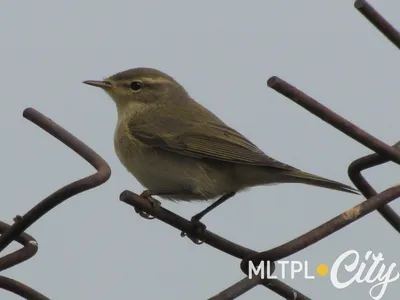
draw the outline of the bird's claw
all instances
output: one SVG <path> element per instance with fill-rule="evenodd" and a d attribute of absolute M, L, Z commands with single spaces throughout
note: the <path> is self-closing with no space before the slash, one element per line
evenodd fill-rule
<path fill-rule="evenodd" d="M 152 196 L 150 191 L 148 190 L 143 191 L 140 195 L 140 196 L 148 199 L 152 197 L 150 196 Z"/>
<path fill-rule="evenodd" d="M 200 244 L 204 243 L 204 236 L 206 228 L 206 226 L 197 219 L 198 218 L 192 217 L 191 220 L 192 225 L 194 228 L 195 235 L 196 237 L 191 236 L 184 232 L 181 232 L 181 237 L 189 236 L 187 237 L 193 241 L 194 243 L 199 245 Z"/>
<path fill-rule="evenodd" d="M 152 207 L 152 211 L 154 211 L 156 208 L 161 206 L 161 202 L 151 197 L 151 194 L 147 190 L 140 194 L 140 196 L 145 198 L 148 200 Z M 146 219 L 151 220 L 155 218 L 154 216 L 140 209 L 135 208 L 135 211 L 142 217 Z"/>

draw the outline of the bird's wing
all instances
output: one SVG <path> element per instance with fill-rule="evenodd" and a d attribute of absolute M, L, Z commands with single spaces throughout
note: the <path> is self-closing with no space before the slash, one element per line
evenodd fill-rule
<path fill-rule="evenodd" d="M 137 124 L 133 122 L 129 125 L 130 134 L 135 138 L 144 143 L 152 147 L 192 157 L 210 159 L 227 162 L 251 165 L 266 166 L 286 170 L 294 170 L 295 168 L 280 162 L 268 156 L 242 135 L 233 129 L 221 122 L 216 122 L 210 121 L 204 122 L 186 121 L 170 117 L 165 117 L 156 122 Z"/>

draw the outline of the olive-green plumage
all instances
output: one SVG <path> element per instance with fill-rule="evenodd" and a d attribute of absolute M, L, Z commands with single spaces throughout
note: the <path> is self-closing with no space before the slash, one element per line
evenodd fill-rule
<path fill-rule="evenodd" d="M 118 120 L 114 137 L 114 145 L 118 158 L 127 169 L 151 194 L 174 200 L 203 200 L 214 199 L 223 195 L 256 186 L 280 183 L 302 183 L 357 194 L 357 190 L 345 184 L 307 173 L 269 157 L 251 142 L 238 132 L 230 127 L 211 112 L 191 98 L 185 89 L 170 76 L 158 70 L 147 68 L 136 68 L 116 74 L 102 81 L 85 81 L 84 83 L 99 87 L 105 90 L 117 104 Z"/>

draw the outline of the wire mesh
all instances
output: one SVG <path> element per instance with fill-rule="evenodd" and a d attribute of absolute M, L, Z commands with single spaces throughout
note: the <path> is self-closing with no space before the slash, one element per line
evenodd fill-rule
<path fill-rule="evenodd" d="M 262 252 L 258 252 L 230 241 L 206 229 L 199 234 L 192 222 L 160 206 L 153 206 L 147 199 L 129 191 L 125 191 L 120 194 L 120 200 L 125 203 L 134 207 L 139 214 L 152 215 L 157 219 L 183 232 L 194 241 L 201 241 L 215 248 L 241 260 L 240 268 L 247 275 L 243 279 L 208 299 L 219 300 L 235 299 L 257 285 L 262 285 L 286 299 L 301 300 L 310 298 L 281 281 L 277 279 L 262 279 L 260 274 L 249 280 L 247 267 L 250 260 L 255 265 L 262 261 L 271 263 L 271 274 L 275 268 L 274 262 L 304 249 L 372 212 L 377 210 L 382 216 L 396 231 L 400 233 L 400 216 L 387 204 L 400 196 L 400 185 L 394 186 L 378 194 L 361 174 L 362 171 L 391 161 L 400 164 L 400 142 L 391 147 L 324 106 L 314 99 L 280 78 L 273 76 L 268 81 L 268 86 L 366 147 L 373 151 L 374 153 L 356 160 L 349 165 L 348 174 L 351 180 L 367 200 L 351 208 L 334 218 L 306 233 L 278 247 Z M 48 118 L 32 108 L 28 108 L 23 112 L 23 116 L 65 144 L 93 166 L 97 172 L 67 185 L 47 197 L 22 216 L 15 216 L 12 226 L 0 221 L 0 253 L 14 240 L 24 247 L 0 258 L 0 271 L 10 268 L 25 261 L 34 256 L 38 249 L 38 244 L 35 239 L 24 231 L 55 207 L 73 196 L 99 186 L 108 180 L 111 174 L 110 167 L 98 154 L 71 134 Z M 400 47 L 400 34 L 369 4 L 365 1 L 355 1 L 354 7 L 399 49 Z M 10 278 L 0 276 L 0 288 L 4 289 L 29 300 L 45 300 L 49 298 L 22 283 Z"/>
<path fill-rule="evenodd" d="M 0 258 L 0 271 L 10 268 L 25 261 L 33 256 L 38 251 L 38 244 L 34 238 L 23 232 L 29 227 L 51 210 L 66 200 L 78 194 L 99 186 L 108 180 L 111 174 L 111 170 L 108 164 L 94 151 L 70 133 L 39 112 L 32 108 L 28 108 L 23 111 L 23 116 L 59 140 L 74 151 L 94 167 L 98 172 L 73 182 L 61 188 L 40 202 L 25 214 L 14 218 L 14 224 L 10 225 L 0 221 L 0 251 L 4 250 L 13 240 L 19 242 L 23 248 Z M 29 300 L 44 300 L 50 299 L 31 288 L 15 280 L 0 275 L 0 288 L 4 289 Z"/>
<path fill-rule="evenodd" d="M 300 90 L 278 77 L 274 76 L 268 80 L 268 86 L 332 126 L 376 153 L 358 159 L 351 163 L 348 169 L 348 174 L 351 180 L 367 200 L 347 210 L 334 218 L 310 231 L 278 247 L 262 252 L 257 252 L 232 242 L 207 230 L 200 235 L 191 222 L 159 206 L 153 206 L 145 199 L 129 191 L 124 191 L 120 196 L 120 200 L 134 207 L 137 211 L 152 215 L 159 220 L 184 232 L 194 241 L 199 240 L 217 249 L 242 260 L 240 266 L 244 273 L 248 275 L 248 264 L 250 260 L 255 265 L 269 261 L 272 266 L 271 275 L 273 271 L 275 262 L 304 249 L 372 212 L 376 209 L 394 229 L 400 233 L 400 216 L 387 204 L 400 196 L 400 185 L 391 187 L 378 194 L 362 175 L 361 171 L 390 161 L 400 164 L 400 142 L 391 147 L 363 130 L 334 112 Z M 247 291 L 258 285 L 263 285 L 286 299 L 304 300 L 310 298 L 281 281 L 277 279 L 262 279 L 260 275 L 251 279 L 246 277 L 213 297 L 208 299 L 221 300 L 235 299 Z M 354 7 L 364 16 L 384 35 L 398 48 L 400 48 L 400 33 L 392 26 L 369 4 L 365 1 L 356 1 Z"/>

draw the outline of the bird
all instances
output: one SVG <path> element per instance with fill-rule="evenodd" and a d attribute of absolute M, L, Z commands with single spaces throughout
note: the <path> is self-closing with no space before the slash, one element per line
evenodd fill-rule
<path fill-rule="evenodd" d="M 102 80 L 85 80 L 83 83 L 100 88 L 106 92 L 115 103 L 118 116 L 114 134 L 114 148 L 117 156 L 122 164 L 137 180 L 145 189 L 141 195 L 151 200 L 153 196 L 174 201 L 212 201 L 211 205 L 192 217 L 192 221 L 197 222 L 216 207 L 240 192 L 256 186 L 286 183 L 300 183 L 355 194 L 360 194 L 358 190 L 348 185 L 303 171 L 292 166 L 281 162 L 269 156 L 243 135 L 228 125 L 213 113 L 191 97 L 188 91 L 173 77 L 157 69 L 145 67 L 137 67 L 117 73 Z"/>

